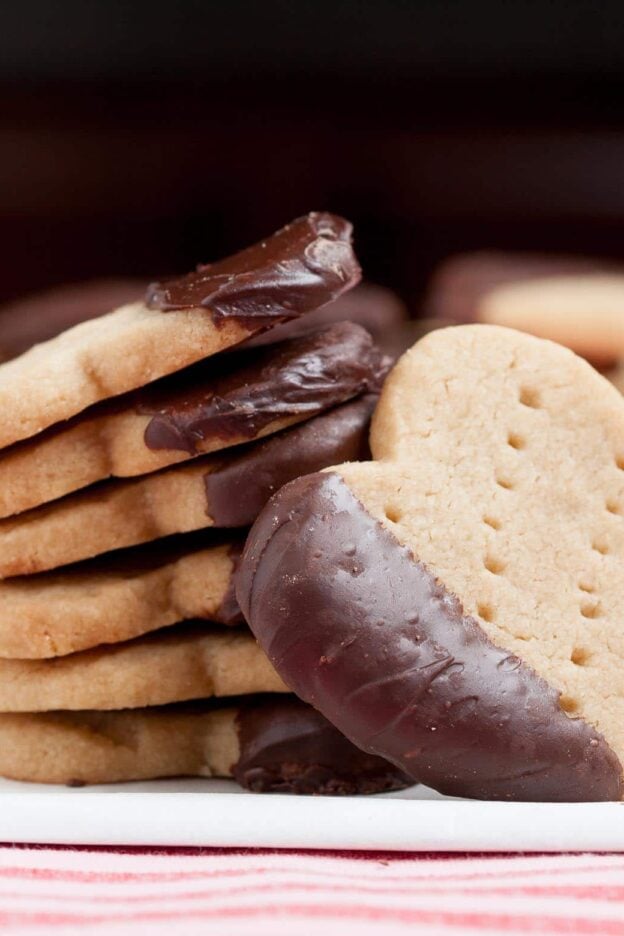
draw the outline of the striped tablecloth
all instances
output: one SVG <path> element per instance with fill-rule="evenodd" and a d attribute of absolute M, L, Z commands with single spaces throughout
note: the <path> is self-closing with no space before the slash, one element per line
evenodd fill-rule
<path fill-rule="evenodd" d="M 98 850 L 4 846 L 0 848 L 0 933 L 12 933 L 217 934 L 221 936 L 336 936 L 417 933 L 437 934 L 532 933 L 624 934 L 624 855 L 479 856 L 285 852 L 253 850 Z"/>

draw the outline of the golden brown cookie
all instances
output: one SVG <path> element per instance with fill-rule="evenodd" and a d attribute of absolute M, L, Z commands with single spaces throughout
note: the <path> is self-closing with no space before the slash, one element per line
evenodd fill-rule
<path fill-rule="evenodd" d="M 84 321 L 101 316 L 121 306 L 141 299 L 147 285 L 143 280 L 127 278 L 103 278 L 55 286 L 45 290 L 27 294 L 0 306 L 0 361 L 9 360 L 23 353 L 35 344 L 49 340 L 64 331 Z"/>
<path fill-rule="evenodd" d="M 374 462 L 344 465 L 290 483 L 270 502 L 251 532 L 239 573 L 238 597 L 248 622 L 285 681 L 361 747 L 388 757 L 422 781 L 447 793 L 485 798 L 544 800 L 619 800 L 624 792 L 624 643 L 621 626 L 624 609 L 624 400 L 612 385 L 566 348 L 510 330 L 478 325 L 434 331 L 403 356 L 386 381 L 370 432 Z"/>
<path fill-rule="evenodd" d="M 61 710 L 114 710 L 163 704 L 200 698 L 245 695 L 258 692 L 286 692 L 286 688 L 247 629 L 224 629 L 214 625 L 193 622 L 172 627 L 125 642 L 95 648 L 66 656 L 42 660 L 0 659 L 0 712 L 31 712 Z"/>
<path fill-rule="evenodd" d="M 229 624 L 240 623 L 241 617 L 233 592 L 232 576 L 241 546 L 236 540 L 210 546 L 209 538 L 201 535 L 186 537 L 171 545 L 161 542 L 57 572 L 0 581 L 0 658 L 40 659 L 65 655 L 103 644 L 118 643 L 184 620 L 195 618 Z"/>
<path fill-rule="evenodd" d="M 299 475 L 344 460 L 361 458 L 367 449 L 368 425 L 376 397 L 369 395 L 343 405 L 293 428 L 239 450 L 237 455 L 209 456 L 131 481 L 110 481 L 0 522 L 0 578 L 41 572 L 117 549 L 143 543 L 176 533 L 184 533 L 208 527 L 245 527 L 251 524 L 268 498 L 283 484 Z"/>
<path fill-rule="evenodd" d="M 333 795 L 384 792 L 410 785 L 407 777 L 395 767 L 354 747 L 317 712 L 293 697 L 254 696 L 219 709 L 204 703 L 118 712 L 60 712 L 41 714 L 0 714 L 0 774 L 13 779 L 80 786 L 89 783 L 106 783 L 176 776 L 233 777 L 243 786 L 256 792 Z"/>
<path fill-rule="evenodd" d="M 234 345 L 259 332 L 304 314 L 330 301 L 357 283 L 361 274 L 351 246 L 351 227 L 346 221 L 326 213 L 312 213 L 297 220 L 269 238 L 229 258 L 203 267 L 184 277 L 150 287 L 145 302 L 134 303 L 78 325 L 0 366 L 0 449 L 34 435 L 56 423 L 69 419 L 93 404 L 140 387 Z"/>
<path fill-rule="evenodd" d="M 0 518 L 18 514 L 110 477 L 137 477 L 206 453 L 236 446 L 271 434 L 312 417 L 336 405 L 378 388 L 385 365 L 369 334 L 360 326 L 345 322 L 268 348 L 214 357 L 180 373 L 114 401 L 93 408 L 74 419 L 0 453 Z"/>

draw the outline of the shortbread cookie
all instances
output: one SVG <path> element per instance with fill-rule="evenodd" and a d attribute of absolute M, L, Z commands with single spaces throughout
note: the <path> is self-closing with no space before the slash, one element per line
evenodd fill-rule
<path fill-rule="evenodd" d="M 443 264 L 433 278 L 426 306 L 429 313 L 459 322 L 481 322 L 511 327 L 564 344 L 598 365 L 607 366 L 624 354 L 624 268 L 601 260 L 581 257 L 483 252 L 452 257 Z"/>
<path fill-rule="evenodd" d="M 122 643 L 108 645 L 53 659 L 37 660 L 0 659 L 0 712 L 31 712 L 59 710 L 113 710 L 163 704 L 200 698 L 246 695 L 258 692 L 282 692 L 286 689 L 247 628 L 224 629 L 201 621 L 181 624 Z"/>
<path fill-rule="evenodd" d="M 270 496 L 290 479 L 340 461 L 360 458 L 367 447 L 368 423 L 377 397 L 368 395 L 274 436 L 241 449 L 235 456 L 208 456 L 186 465 L 130 481 L 111 481 L 0 522 L 0 578 L 44 571 L 114 550 L 146 542 L 169 535 L 211 527 L 244 527 L 250 525 Z"/>
<path fill-rule="evenodd" d="M 257 792 L 339 795 L 380 793 L 403 788 L 411 782 L 399 769 L 356 748 L 316 711 L 293 697 L 259 696 L 220 709 L 204 703 L 119 712 L 95 712 L 0 715 L 0 774 L 13 779 L 76 786 L 177 776 L 232 777 L 244 787 Z"/>
<path fill-rule="evenodd" d="M 314 705 L 360 747 L 387 757 L 427 784 L 449 794 L 501 799 L 578 800 L 620 799 L 623 793 L 624 717 L 624 399 L 584 361 L 560 346 L 506 329 L 477 325 L 434 331 L 403 356 L 386 381 L 370 435 L 375 462 L 345 465 L 292 482 L 273 498 L 251 532 L 238 575 L 238 597 L 244 614 L 279 673 L 297 694 Z"/>
<path fill-rule="evenodd" d="M 0 366 L 0 448 L 32 436 L 102 400 L 130 391 L 214 354 L 276 324 L 293 319 L 337 297 L 360 279 L 360 271 L 351 246 L 351 227 L 346 221 L 326 213 L 313 213 L 292 223 L 266 240 L 225 260 L 199 268 L 195 273 L 149 288 L 145 303 L 130 304 L 101 317 L 83 323 Z"/>
<path fill-rule="evenodd" d="M 142 475 L 203 454 L 228 448 L 277 432 L 357 396 L 378 389 L 384 370 L 383 358 L 367 332 L 359 326 L 345 322 L 281 344 L 235 355 L 214 357 L 192 368 L 122 398 L 96 407 L 70 421 L 0 453 L 0 517 L 15 515 L 112 476 L 127 477 Z"/>
<path fill-rule="evenodd" d="M 125 641 L 184 620 L 195 618 L 231 625 L 243 621 L 233 592 L 233 574 L 240 554 L 241 542 L 234 540 L 213 546 L 205 542 L 210 537 L 200 535 L 180 538 L 174 545 L 162 541 L 55 572 L 0 581 L 0 658 L 41 659 L 65 655 L 100 645 Z"/>
<path fill-rule="evenodd" d="M 84 321 L 101 316 L 118 307 L 139 300 L 143 296 L 147 284 L 142 280 L 127 278 L 106 278 L 66 284 L 23 296 L 0 306 L 0 362 L 19 356 L 35 344 L 46 341 Z"/>

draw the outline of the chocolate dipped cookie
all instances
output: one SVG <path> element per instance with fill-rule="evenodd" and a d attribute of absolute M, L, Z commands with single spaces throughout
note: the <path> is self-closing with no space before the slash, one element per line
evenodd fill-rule
<path fill-rule="evenodd" d="M 266 348 L 213 357 L 187 370 L 100 406 L 0 453 L 0 518 L 18 514 L 110 477 L 135 477 L 205 454 L 230 448 L 275 433 L 368 391 L 376 391 L 387 367 L 367 331 L 355 324 L 345 322 Z"/>
<path fill-rule="evenodd" d="M 231 777 L 252 792 L 329 795 L 370 794 L 400 789 L 410 784 L 409 778 L 395 767 L 354 747 L 319 713 L 290 696 L 255 696 L 218 707 L 205 703 L 159 707 L 118 712 L 58 712 L 42 714 L 0 714 L 0 774 L 18 780 L 76 786 L 180 776 Z"/>
<path fill-rule="evenodd" d="M 0 366 L 0 448 L 31 437 L 54 424 L 70 418 L 95 403 L 128 392 L 235 345 L 275 325 L 292 320 L 336 298 L 360 280 L 360 270 L 351 245 L 351 224 L 329 213 L 312 213 L 291 223 L 266 240 L 221 261 L 200 267 L 189 275 L 149 286 L 144 302 L 131 303 L 105 315 L 83 322 Z"/>
<path fill-rule="evenodd" d="M 624 610 L 624 402 L 617 390 L 574 353 L 553 343 L 503 328 L 475 325 L 433 331 L 401 358 L 384 385 L 371 430 L 372 463 L 345 464 L 291 482 L 270 501 L 251 530 L 239 572 L 237 594 L 246 619 L 283 680 L 362 749 L 389 759 L 418 780 L 447 794 L 480 798 L 555 801 L 620 800 L 624 793 L 624 643 L 620 626 Z"/>
<path fill-rule="evenodd" d="M 210 527 L 231 528 L 250 526 L 272 494 L 289 480 L 340 461 L 361 458 L 368 448 L 368 425 L 377 397 L 369 394 L 344 404 L 292 428 L 241 448 L 233 455 L 211 455 L 146 476 L 124 481 L 108 481 L 0 522 L 0 578 L 37 573 L 100 555 L 106 552 L 145 543 L 177 533 L 185 533 Z"/>

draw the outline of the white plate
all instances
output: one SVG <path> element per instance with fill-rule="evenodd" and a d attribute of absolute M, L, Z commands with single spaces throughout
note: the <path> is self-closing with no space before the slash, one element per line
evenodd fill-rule
<path fill-rule="evenodd" d="M 55 844 L 265 847 L 434 851 L 624 851 L 624 804 L 543 804 L 478 802 L 446 798 L 420 786 L 401 793 L 370 797 L 325 798 L 251 794 L 226 781 L 178 780 L 77 789 L 0 781 L 0 842 Z"/>

